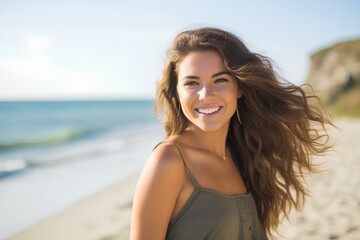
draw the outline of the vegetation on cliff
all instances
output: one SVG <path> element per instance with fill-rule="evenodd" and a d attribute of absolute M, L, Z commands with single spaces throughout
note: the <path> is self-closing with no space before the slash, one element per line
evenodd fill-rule
<path fill-rule="evenodd" d="M 331 47 L 322 49 L 311 56 L 311 63 L 307 81 L 314 89 L 331 113 L 336 116 L 343 116 L 360 117 L 360 39 L 338 43 Z"/>

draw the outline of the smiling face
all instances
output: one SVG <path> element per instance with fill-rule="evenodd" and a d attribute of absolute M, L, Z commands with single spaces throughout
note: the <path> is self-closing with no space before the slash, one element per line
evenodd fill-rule
<path fill-rule="evenodd" d="M 236 110 L 237 104 L 237 98 L 241 97 L 241 92 L 236 81 L 225 68 L 223 60 L 218 52 L 210 50 L 204 51 L 197 51 L 189 53 L 178 65 L 178 78 L 177 91 L 182 110 L 184 114 L 191 124 L 196 126 L 204 131 L 227 130 L 229 126 L 230 119 Z"/>

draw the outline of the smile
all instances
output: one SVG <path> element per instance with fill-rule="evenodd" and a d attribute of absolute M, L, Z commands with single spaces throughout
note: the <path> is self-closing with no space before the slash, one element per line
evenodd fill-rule
<path fill-rule="evenodd" d="M 196 111 L 202 114 L 210 114 L 218 112 L 221 108 L 220 105 L 219 107 L 207 108 L 196 108 Z"/>

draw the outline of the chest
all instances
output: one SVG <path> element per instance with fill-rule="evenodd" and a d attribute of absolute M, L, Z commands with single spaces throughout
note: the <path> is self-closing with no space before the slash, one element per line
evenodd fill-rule
<path fill-rule="evenodd" d="M 259 222 L 253 198 L 249 195 L 225 195 L 209 189 L 202 189 L 199 191 L 194 193 L 179 214 L 170 224 L 168 230 L 167 239 L 249 239 L 253 239 L 254 234 L 259 228 Z"/>

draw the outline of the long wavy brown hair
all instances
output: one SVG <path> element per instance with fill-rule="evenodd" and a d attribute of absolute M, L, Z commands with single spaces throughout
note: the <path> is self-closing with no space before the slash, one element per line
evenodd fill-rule
<path fill-rule="evenodd" d="M 223 30 L 214 28 L 202 28 L 183 32 L 176 36 L 171 47 L 168 52 L 162 79 L 158 83 L 155 101 L 155 110 L 162 118 L 167 136 L 177 135 L 190 125 L 188 120 L 182 112 L 177 95 L 177 69 L 179 64 L 187 54 L 194 51 L 215 50 L 222 56 L 226 68 L 238 82 L 238 85 L 244 95 L 238 99 L 237 106 L 240 116 L 241 124 L 235 112 L 231 119 L 227 140 L 227 145 L 248 189 L 254 196 L 260 221 L 268 237 L 272 237 L 272 231 L 276 229 L 283 218 L 287 218 L 290 211 L 293 207 L 297 210 L 301 209 L 308 192 L 304 179 L 307 173 L 312 173 L 317 171 L 316 165 L 310 160 L 313 155 L 319 155 L 330 149 L 329 138 L 326 129 L 327 124 L 332 125 L 327 114 L 320 108 L 309 104 L 309 99 L 313 98 L 318 99 L 312 94 L 307 94 L 301 86 L 297 86 L 278 77 L 272 66 L 270 59 L 259 54 L 251 52 L 237 36 Z"/>

